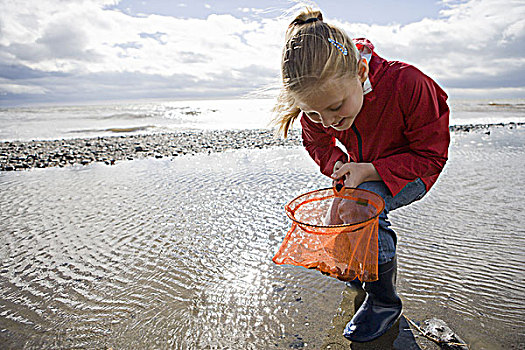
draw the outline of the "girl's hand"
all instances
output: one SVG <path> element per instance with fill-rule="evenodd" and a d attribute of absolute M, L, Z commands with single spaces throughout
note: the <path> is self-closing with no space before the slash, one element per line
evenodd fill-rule
<path fill-rule="evenodd" d="M 334 168 L 332 176 L 331 176 L 333 180 L 332 185 L 332 187 L 335 187 L 339 182 L 342 179 L 344 183 L 345 178 L 342 176 L 339 178 L 334 178 L 334 174 L 345 164 L 341 161 L 337 161 L 334 166 Z M 339 187 L 338 190 L 339 192 Z"/>
<path fill-rule="evenodd" d="M 362 183 L 368 181 L 380 181 L 382 180 L 372 163 L 357 163 L 353 162 L 345 163 L 338 161 L 334 167 L 334 172 L 331 176 L 334 182 L 343 178 L 345 187 L 358 187 Z"/>

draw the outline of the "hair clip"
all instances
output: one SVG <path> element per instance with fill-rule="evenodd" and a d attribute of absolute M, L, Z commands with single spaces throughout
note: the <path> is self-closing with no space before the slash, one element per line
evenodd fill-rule
<path fill-rule="evenodd" d="M 346 48 L 340 43 L 331 38 L 328 38 L 328 41 L 334 45 L 337 49 L 341 51 L 344 56 L 348 55 L 348 52 Z"/>

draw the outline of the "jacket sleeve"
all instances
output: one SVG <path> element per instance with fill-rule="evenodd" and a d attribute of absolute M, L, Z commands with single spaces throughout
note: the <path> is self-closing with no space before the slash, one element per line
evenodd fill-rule
<path fill-rule="evenodd" d="M 373 164 L 381 177 L 390 189 L 392 195 L 396 195 L 406 184 L 418 178 L 424 179 L 433 176 L 437 176 L 442 170 L 448 158 L 448 148 L 450 140 L 449 123 L 449 108 L 446 102 L 447 95 L 435 82 L 414 67 L 404 68 L 396 84 L 396 93 L 401 94 L 398 99 L 403 116 L 404 124 L 404 134 L 409 146 L 409 151 L 388 156 L 384 158 L 377 159 Z"/>
<path fill-rule="evenodd" d="M 303 145 L 313 160 L 319 165 L 321 173 L 330 177 L 333 173 L 333 169 L 337 161 L 347 162 L 348 156 L 340 148 L 336 146 L 335 137 L 327 133 L 326 129 L 320 124 L 313 122 L 302 113 L 301 120 Z"/>

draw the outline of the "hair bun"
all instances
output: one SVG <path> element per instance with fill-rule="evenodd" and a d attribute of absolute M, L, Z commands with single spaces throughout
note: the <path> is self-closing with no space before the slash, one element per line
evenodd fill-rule
<path fill-rule="evenodd" d="M 323 22 L 323 17 L 321 12 L 319 11 L 314 11 L 308 10 L 300 14 L 292 21 L 291 26 L 296 25 L 302 25 L 319 21 Z"/>
<path fill-rule="evenodd" d="M 317 17 L 314 17 L 310 18 L 303 22 L 306 23 L 304 24 L 311 23 L 315 22 L 319 20 Z"/>

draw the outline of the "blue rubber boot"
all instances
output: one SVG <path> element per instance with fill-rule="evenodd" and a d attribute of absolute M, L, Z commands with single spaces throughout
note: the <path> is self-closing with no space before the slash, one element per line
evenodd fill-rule
<path fill-rule="evenodd" d="M 392 327 L 399 318 L 402 310 L 402 301 L 396 293 L 395 287 L 397 272 L 397 264 L 395 256 L 394 259 L 387 263 L 379 265 L 378 270 L 378 280 L 373 282 L 364 282 L 364 289 L 366 292 L 366 297 L 363 303 L 352 319 L 346 326 L 343 335 L 348 339 L 354 342 L 367 342 L 375 339 L 379 337 Z"/>

